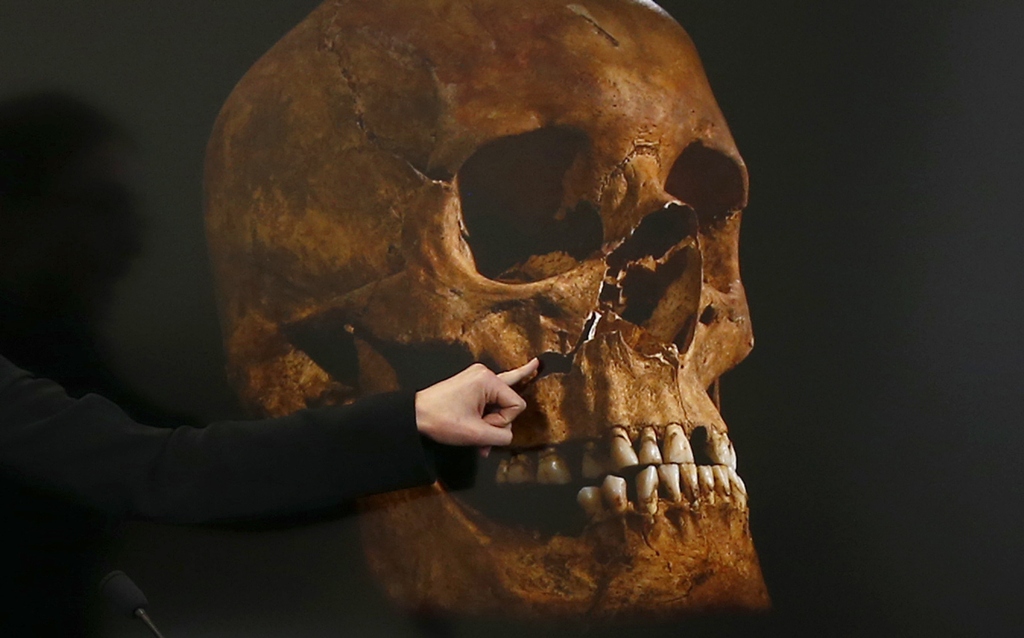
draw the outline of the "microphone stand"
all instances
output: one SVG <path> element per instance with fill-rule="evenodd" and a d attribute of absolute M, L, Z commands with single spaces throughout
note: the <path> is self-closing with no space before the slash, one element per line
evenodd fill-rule
<path fill-rule="evenodd" d="M 134 615 L 142 621 L 156 638 L 164 638 L 163 636 L 149 617 L 144 608 L 140 607 L 134 611 Z"/>
<path fill-rule="evenodd" d="M 124 572 L 117 570 L 106 575 L 100 583 L 101 593 L 115 610 L 130 618 L 137 618 L 143 622 L 155 638 L 164 638 L 153 622 L 145 611 L 148 601 L 143 593 L 131 579 Z"/>

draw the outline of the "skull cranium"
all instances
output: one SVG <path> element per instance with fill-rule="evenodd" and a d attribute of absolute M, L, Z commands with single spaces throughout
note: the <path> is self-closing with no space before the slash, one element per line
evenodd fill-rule
<path fill-rule="evenodd" d="M 207 154 L 207 221 L 233 382 L 247 402 L 267 415 L 435 381 L 475 360 L 508 369 L 542 352 L 547 372 L 523 391 L 530 407 L 516 422 L 512 447 L 481 469 L 480 486 L 462 497 L 438 485 L 368 498 L 362 521 L 369 564 L 389 594 L 407 606 L 467 612 L 610 615 L 645 610 L 668 612 L 724 608 L 764 609 L 769 602 L 749 533 L 745 488 L 735 471 L 735 453 L 713 396 L 720 376 L 748 354 L 753 340 L 738 265 L 738 232 L 747 193 L 747 172 L 707 83 L 694 47 L 678 24 L 651 2 L 636 0 L 523 0 L 513 9 L 497 0 L 327 1 L 264 56 L 236 87 L 219 117 Z M 564 528 L 538 529 L 496 510 L 526 511 L 538 506 L 571 511 Z M 505 506 L 521 496 L 530 507 Z"/>

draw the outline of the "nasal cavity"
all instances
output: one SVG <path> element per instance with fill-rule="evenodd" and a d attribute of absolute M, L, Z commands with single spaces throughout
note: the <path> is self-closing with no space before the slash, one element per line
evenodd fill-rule
<path fill-rule="evenodd" d="M 566 355 L 555 352 L 545 352 L 537 356 L 540 362 L 540 367 L 537 376 L 535 380 L 551 374 L 564 374 L 570 372 L 572 365 L 572 354 Z"/>
<path fill-rule="evenodd" d="M 649 256 L 657 259 L 662 257 L 672 248 L 687 238 L 695 236 L 699 229 L 697 218 L 693 210 L 689 206 L 671 203 L 661 209 L 646 216 L 633 232 L 608 258 L 607 262 L 613 271 L 620 270 L 627 264 Z"/>

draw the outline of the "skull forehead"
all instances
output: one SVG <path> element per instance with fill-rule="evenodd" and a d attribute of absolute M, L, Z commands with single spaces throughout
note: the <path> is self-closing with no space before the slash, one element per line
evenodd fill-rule
<path fill-rule="evenodd" d="M 732 147 L 727 130 L 704 76 L 695 48 L 680 26 L 652 3 L 604 0 L 575 4 L 546 0 L 523 0 L 511 11 L 499 0 L 380 3 L 374 0 L 339 3 L 330 21 L 329 42 L 340 58 L 346 78 L 364 92 L 381 91 L 379 100 L 368 96 L 365 117 L 381 124 L 374 133 L 397 140 L 415 140 L 421 147 L 404 149 L 407 160 L 431 175 L 452 175 L 473 151 L 488 140 L 552 125 L 569 126 L 587 132 L 597 164 L 619 162 L 637 141 L 662 148 L 668 162 L 696 137 L 708 138 L 712 147 Z"/>
<path fill-rule="evenodd" d="M 466 245 L 459 228 L 466 216 L 459 188 L 468 159 L 497 138 L 520 139 L 527 131 L 582 130 L 584 139 L 564 174 L 555 175 L 553 192 L 560 190 L 562 211 L 582 203 L 598 208 L 605 243 L 626 237 L 642 218 L 674 197 L 696 206 L 712 201 L 712 214 L 738 210 L 745 203 L 746 171 L 708 86 L 692 43 L 679 25 L 651 4 L 626 0 L 587 0 L 573 5 L 546 0 L 521 0 L 512 11 L 498 0 L 389 0 L 340 0 L 324 3 L 258 62 L 234 90 L 217 121 L 207 157 L 207 226 L 220 288 L 226 329 L 249 343 L 252 325 L 283 323 L 318 311 L 340 296 L 406 271 L 413 281 L 431 281 L 481 300 L 531 297 L 537 290 L 501 287 L 475 271 L 473 260 L 483 253 Z M 580 300 L 597 294 L 598 279 L 568 265 L 542 269 L 545 276 L 565 272 L 567 276 L 541 286 Z M 721 281 L 738 281 L 734 233 L 702 236 L 701 251 L 720 244 Z M 582 328 L 586 311 L 567 313 L 558 305 L 573 333 Z M 731 183 L 721 203 L 705 192 L 717 193 L 724 180 Z M 255 360 L 269 356 L 267 346 L 253 347 Z M 539 189 L 513 180 L 515 193 Z M 245 368 L 245 356 L 235 355 L 236 367 Z M 277 341 L 277 351 L 289 352 L 291 346 Z"/>

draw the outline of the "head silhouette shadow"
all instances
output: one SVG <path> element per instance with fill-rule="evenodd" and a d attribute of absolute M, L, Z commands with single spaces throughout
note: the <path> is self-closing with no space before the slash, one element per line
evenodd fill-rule
<path fill-rule="evenodd" d="M 142 246 L 143 223 L 132 181 L 135 159 L 134 144 L 124 128 L 97 108 L 71 95 L 41 91 L 0 102 L 0 354 L 33 373 L 60 382 L 72 397 L 94 392 L 112 399 L 138 419 L 160 424 L 168 415 L 133 390 L 130 384 L 115 373 L 100 334 L 118 283 L 127 272 Z"/>

